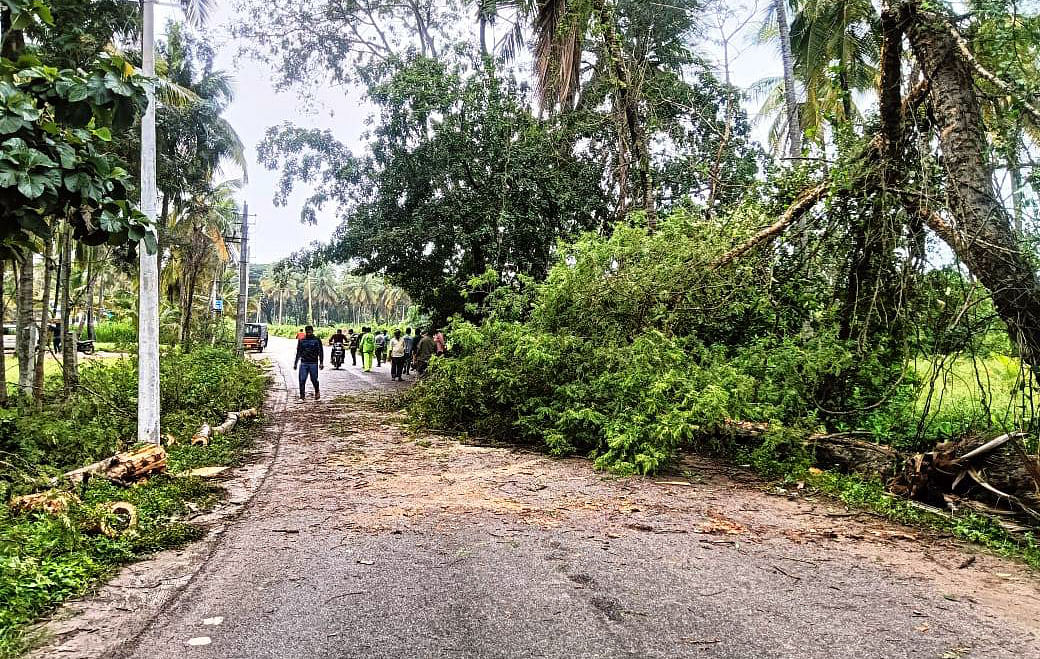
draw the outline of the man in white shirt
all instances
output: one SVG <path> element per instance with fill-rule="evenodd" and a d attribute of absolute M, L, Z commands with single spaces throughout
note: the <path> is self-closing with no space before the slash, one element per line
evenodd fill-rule
<path fill-rule="evenodd" d="M 394 335 L 389 341 L 389 351 L 391 363 L 391 372 L 392 380 L 403 381 L 403 372 L 405 360 L 406 346 L 404 339 L 402 338 L 400 329 L 394 329 Z"/>

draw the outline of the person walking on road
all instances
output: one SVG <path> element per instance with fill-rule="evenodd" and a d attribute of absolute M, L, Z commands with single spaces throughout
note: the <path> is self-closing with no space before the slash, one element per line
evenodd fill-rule
<path fill-rule="evenodd" d="M 412 334 L 412 328 L 408 327 L 405 331 L 403 339 L 405 349 L 404 374 L 409 374 L 411 371 L 411 367 L 412 357 L 415 345 L 415 338 Z"/>
<path fill-rule="evenodd" d="M 373 336 L 369 327 L 364 327 L 362 330 L 362 336 L 360 340 L 360 350 L 362 354 L 363 372 L 371 372 L 373 359 L 375 350 L 375 341 Z"/>
<path fill-rule="evenodd" d="M 416 369 L 419 376 L 423 376 L 428 368 L 431 359 L 436 353 L 436 345 L 432 334 L 432 330 L 428 329 L 419 341 L 413 358 Z"/>
<path fill-rule="evenodd" d="M 314 334 L 313 327 L 308 325 L 304 331 L 304 337 L 298 341 L 296 356 L 294 363 L 294 369 L 299 368 L 299 377 L 300 399 L 305 401 L 306 397 L 305 392 L 307 379 L 310 378 L 314 391 L 314 400 L 320 400 L 318 373 L 324 367 L 324 348 L 322 342 Z"/>
<path fill-rule="evenodd" d="M 445 356 L 446 352 L 446 340 L 445 336 L 442 331 L 438 330 L 433 338 L 435 344 L 436 352 L 436 356 Z"/>
<path fill-rule="evenodd" d="M 377 332 L 374 337 L 376 363 L 377 367 L 380 367 L 386 359 L 387 338 L 385 330 Z"/>
<path fill-rule="evenodd" d="M 357 354 L 359 347 L 360 336 L 351 328 L 348 331 L 347 340 L 352 359 L 352 365 L 356 367 L 357 365 Z"/>
<path fill-rule="evenodd" d="M 402 337 L 400 329 L 395 329 L 393 338 L 389 340 L 389 352 L 391 363 L 391 380 L 403 381 L 403 377 L 405 357 L 405 343 Z"/>

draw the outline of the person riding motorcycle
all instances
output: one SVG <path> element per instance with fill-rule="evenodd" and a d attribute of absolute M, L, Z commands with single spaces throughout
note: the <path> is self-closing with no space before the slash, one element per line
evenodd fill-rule
<path fill-rule="evenodd" d="M 346 345 L 348 341 L 348 337 L 343 333 L 342 329 L 337 329 L 337 332 L 330 337 L 329 344 L 332 348 L 331 353 L 331 361 L 334 368 L 339 369 L 342 365 L 345 359 L 346 349 Z"/>

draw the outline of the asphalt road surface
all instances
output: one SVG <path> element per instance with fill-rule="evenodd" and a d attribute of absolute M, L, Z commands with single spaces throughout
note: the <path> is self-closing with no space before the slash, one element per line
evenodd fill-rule
<path fill-rule="evenodd" d="M 517 449 L 466 445 L 449 438 L 408 434 L 395 412 L 388 365 L 368 375 L 348 366 L 344 371 L 322 370 L 322 401 L 289 401 L 284 433 L 272 470 L 250 506 L 225 533 L 218 549 L 190 583 L 136 639 L 121 648 L 117 656 L 142 658 L 551 657 L 845 657 L 1016 658 L 1040 656 L 1038 580 L 1021 566 L 917 531 L 854 515 L 826 500 L 768 494 L 764 485 L 740 471 L 706 462 L 689 462 L 679 474 L 654 480 L 610 478 L 580 460 L 558 461 Z M 269 348 L 290 380 L 295 342 L 272 338 Z"/>

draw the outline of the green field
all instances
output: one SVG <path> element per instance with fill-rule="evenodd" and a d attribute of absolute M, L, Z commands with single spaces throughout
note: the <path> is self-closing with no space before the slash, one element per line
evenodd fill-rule
<path fill-rule="evenodd" d="M 973 360 L 965 357 L 951 358 L 919 359 L 913 364 L 914 371 L 923 383 L 917 399 L 917 412 L 922 415 L 927 410 L 931 426 L 943 434 L 954 434 L 972 427 L 1019 428 L 1023 418 L 1029 417 L 1036 397 L 1026 382 L 1018 359 L 999 354 Z"/>
<path fill-rule="evenodd" d="M 16 357 L 11 353 L 6 353 L 5 374 L 7 383 L 16 384 L 18 380 L 18 369 Z M 53 375 L 60 375 L 62 371 L 62 366 L 60 361 L 49 354 L 44 363 L 44 371 L 45 377 L 49 377 Z M 106 359 L 118 359 L 120 355 L 111 353 L 102 355 L 97 354 L 89 356 L 79 355 L 79 361 L 81 364 L 88 360 Z"/>

